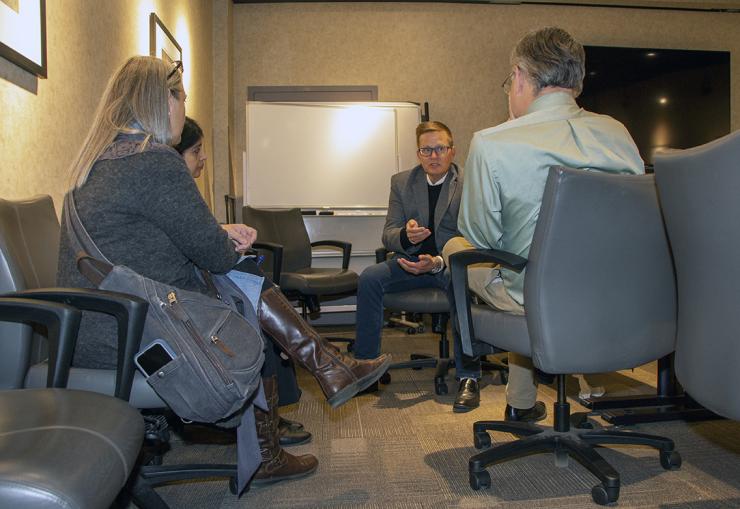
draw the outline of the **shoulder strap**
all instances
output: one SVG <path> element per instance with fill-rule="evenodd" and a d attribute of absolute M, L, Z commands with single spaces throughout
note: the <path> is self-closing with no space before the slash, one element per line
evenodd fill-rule
<path fill-rule="evenodd" d="M 75 251 L 78 255 L 85 254 L 99 260 L 102 260 L 112 265 L 112 263 L 99 249 L 92 239 L 81 221 L 77 211 L 73 195 L 74 189 L 70 189 L 65 196 L 65 204 L 66 214 L 64 214 L 66 226 Z"/>

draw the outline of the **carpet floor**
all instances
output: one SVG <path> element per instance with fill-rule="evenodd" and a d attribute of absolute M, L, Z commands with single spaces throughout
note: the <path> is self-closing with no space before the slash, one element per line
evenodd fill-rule
<path fill-rule="evenodd" d="M 335 411 L 326 404 L 317 383 L 304 371 L 298 372 L 303 394 L 300 403 L 280 409 L 283 416 L 302 422 L 313 435 L 311 443 L 287 449 L 293 454 L 314 454 L 319 460 L 318 470 L 307 478 L 251 488 L 239 498 L 231 494 L 224 479 L 173 484 L 156 489 L 172 508 L 350 508 L 405 509 L 428 508 L 571 508 L 594 507 L 590 492 L 597 479 L 572 459 L 566 468 L 555 467 L 553 454 L 533 455 L 490 467 L 492 487 L 475 492 L 468 483 L 467 459 L 476 452 L 472 438 L 473 421 L 502 419 L 505 402 L 504 388 L 496 375 L 487 374 L 482 381 L 481 407 L 464 415 L 451 412 L 457 386 L 453 376 L 448 378 L 449 394 L 441 396 L 434 394 L 434 369 L 393 370 L 391 383 L 376 393 L 357 397 Z M 621 493 L 617 506 L 627 508 L 694 509 L 740 508 L 740 423 L 726 420 L 690 423 L 678 421 L 630 426 L 629 429 L 671 437 L 684 460 L 680 471 L 663 471 L 656 450 L 635 446 L 608 446 L 600 451 L 621 475 Z M 172 449 L 165 457 L 165 463 L 230 463 L 236 461 L 234 445 L 187 444 L 175 438 Z M 594 376 L 596 383 L 604 385 L 610 395 L 654 392 L 655 364 L 628 371 Z M 412 351 L 433 354 L 437 347 L 437 336 L 429 332 L 408 336 L 403 329 L 384 329 L 383 349 L 399 360 L 407 358 Z M 539 398 L 546 403 L 550 414 L 556 395 L 552 386 L 540 386 Z M 492 433 L 494 444 L 514 439 L 509 433 Z M 577 393 L 577 382 L 571 378 L 568 391 L 571 396 Z M 572 412 L 586 410 L 571 399 Z M 551 414 L 544 423 L 553 424 Z"/>

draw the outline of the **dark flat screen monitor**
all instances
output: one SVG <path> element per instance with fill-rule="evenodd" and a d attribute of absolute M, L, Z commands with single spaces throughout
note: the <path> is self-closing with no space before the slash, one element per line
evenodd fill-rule
<path fill-rule="evenodd" d="M 577 102 L 587 110 L 610 115 L 623 123 L 632 135 L 648 168 L 652 167 L 654 150 L 661 148 L 687 148 L 703 144 L 730 133 L 730 52 L 586 46 L 586 72 L 583 91 Z"/>

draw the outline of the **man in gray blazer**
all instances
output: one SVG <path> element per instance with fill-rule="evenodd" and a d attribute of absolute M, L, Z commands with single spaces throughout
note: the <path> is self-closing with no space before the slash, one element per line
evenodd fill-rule
<path fill-rule="evenodd" d="M 450 278 L 440 255 L 445 242 L 458 235 L 457 222 L 462 186 L 462 175 L 452 160 L 455 154 L 452 133 L 442 122 L 423 122 L 416 129 L 419 165 L 392 177 L 388 211 L 382 239 L 384 247 L 395 254 L 393 258 L 365 269 L 360 277 L 357 299 L 357 333 L 353 351 L 356 358 L 365 359 L 376 358 L 380 353 L 381 330 L 383 323 L 383 294 L 434 286 L 447 291 Z M 457 339 L 455 343 L 457 375 L 461 380 L 460 389 L 453 409 L 458 412 L 471 410 L 479 405 L 478 381 L 481 369 L 477 362 L 463 360 Z"/>

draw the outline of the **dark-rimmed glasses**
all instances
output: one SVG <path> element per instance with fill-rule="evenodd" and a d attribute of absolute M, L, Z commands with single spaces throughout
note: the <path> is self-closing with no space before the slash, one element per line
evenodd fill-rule
<path fill-rule="evenodd" d="M 179 60 L 178 60 L 171 62 L 174 66 L 167 76 L 167 80 L 168 80 L 173 76 L 174 76 L 177 71 L 183 72 L 183 62 Z"/>
<path fill-rule="evenodd" d="M 430 157 L 434 153 L 441 157 L 447 154 L 448 151 L 451 147 L 443 145 L 439 145 L 434 147 L 420 147 L 417 152 L 423 157 Z"/>

